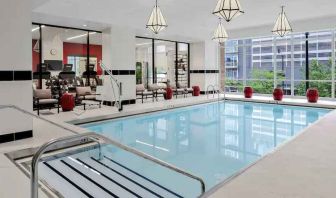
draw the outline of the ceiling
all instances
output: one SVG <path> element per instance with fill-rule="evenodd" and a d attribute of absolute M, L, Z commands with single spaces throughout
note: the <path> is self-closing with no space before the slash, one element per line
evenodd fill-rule
<path fill-rule="evenodd" d="M 73 26 L 83 28 L 84 23 L 88 29 L 102 30 L 108 26 L 115 25 L 129 27 L 134 29 L 137 35 L 153 37 L 151 33 L 144 28 L 155 1 L 153 0 L 53 0 L 33 0 L 33 22 L 39 22 L 67 26 Z M 336 1 L 326 0 L 312 1 L 314 0 L 240 0 L 243 9 L 246 13 L 228 23 L 224 22 L 230 38 L 247 37 L 265 35 L 269 35 L 277 16 L 280 11 L 280 5 L 286 5 L 285 10 L 290 21 L 291 21 L 294 31 L 298 32 L 311 30 L 328 29 L 335 27 L 336 15 L 335 9 L 336 5 Z M 211 14 L 218 0 L 159 0 L 159 4 L 168 24 L 168 28 L 158 36 L 161 38 L 185 41 L 189 42 L 207 39 L 211 39 L 213 31 L 217 25 L 218 19 Z"/>
<path fill-rule="evenodd" d="M 46 26 L 42 26 L 42 30 L 43 40 L 52 40 L 56 37 L 60 39 L 64 42 L 87 44 L 87 32 L 85 31 L 62 28 L 59 28 Z M 90 41 L 90 44 L 99 45 L 103 44 L 102 43 L 102 37 L 101 33 L 97 33 L 92 32 L 89 37 Z M 34 25 L 32 25 L 32 38 L 37 40 L 40 39 L 40 34 L 38 28 L 38 26 Z"/>

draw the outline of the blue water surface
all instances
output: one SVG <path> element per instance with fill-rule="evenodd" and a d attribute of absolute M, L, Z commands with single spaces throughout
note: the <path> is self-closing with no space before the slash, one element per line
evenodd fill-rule
<path fill-rule="evenodd" d="M 90 130 L 116 140 L 190 172 L 204 179 L 207 190 L 222 181 L 233 175 L 273 150 L 278 146 L 291 139 L 309 125 L 318 120 L 330 111 L 329 109 L 291 106 L 257 103 L 226 101 L 227 102 L 211 103 L 140 115 L 81 125 Z M 143 174 L 188 197 L 195 197 L 199 192 L 199 183 L 123 151 L 114 148 L 110 148 L 105 151 L 112 153 L 114 158 Z"/>

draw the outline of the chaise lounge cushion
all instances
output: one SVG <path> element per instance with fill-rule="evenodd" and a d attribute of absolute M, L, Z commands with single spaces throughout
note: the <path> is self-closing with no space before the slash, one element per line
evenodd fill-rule
<path fill-rule="evenodd" d="M 52 98 L 52 94 L 50 89 L 35 89 L 34 92 L 34 97 L 40 99 L 50 99 Z"/>
<path fill-rule="evenodd" d="M 91 87 L 87 86 L 85 87 L 76 87 L 76 92 L 77 96 L 81 96 L 90 95 L 92 94 Z"/>
<path fill-rule="evenodd" d="M 43 104 L 41 105 L 46 104 L 57 104 L 58 102 L 58 100 L 56 99 L 40 99 L 39 102 L 39 104 Z"/>
<path fill-rule="evenodd" d="M 143 84 L 139 84 L 137 85 L 136 86 L 136 92 L 141 92 L 145 91 L 145 88 Z"/>

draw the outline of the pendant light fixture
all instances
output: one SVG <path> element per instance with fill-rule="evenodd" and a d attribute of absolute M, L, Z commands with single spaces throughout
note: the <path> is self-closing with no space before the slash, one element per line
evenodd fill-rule
<path fill-rule="evenodd" d="M 281 9 L 282 9 L 280 14 L 279 15 L 277 19 L 274 27 L 272 31 L 275 34 L 281 36 L 279 37 L 283 37 L 289 33 L 291 33 L 293 31 L 291 26 L 284 11 L 284 6 L 282 6 Z"/>
<path fill-rule="evenodd" d="M 227 22 L 231 21 L 234 17 L 236 17 L 244 13 L 244 11 L 242 11 L 241 6 L 239 0 L 218 0 L 218 2 L 213 13 L 215 15 L 221 18 L 224 18 Z"/>
<path fill-rule="evenodd" d="M 156 3 L 150 16 L 147 24 L 146 27 L 156 34 L 163 30 L 168 26 L 164 17 L 157 3 L 157 0 L 156 1 Z"/>
<path fill-rule="evenodd" d="M 219 19 L 219 23 L 217 29 L 215 30 L 213 40 L 219 42 L 219 43 L 223 43 L 228 39 L 228 35 L 221 21 L 221 19 Z"/>

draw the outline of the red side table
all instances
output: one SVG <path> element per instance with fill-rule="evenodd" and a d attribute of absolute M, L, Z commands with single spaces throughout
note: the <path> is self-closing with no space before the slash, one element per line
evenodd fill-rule
<path fill-rule="evenodd" d="M 173 95 L 173 91 L 172 88 L 168 87 L 166 88 L 166 92 L 164 96 L 165 100 L 168 100 L 172 99 Z"/>
<path fill-rule="evenodd" d="M 199 96 L 200 94 L 200 87 L 198 86 L 192 86 L 193 90 L 193 96 Z"/>
<path fill-rule="evenodd" d="M 317 89 L 315 88 L 309 88 L 306 93 L 306 95 L 308 102 L 312 103 L 316 103 L 317 102 L 319 97 L 319 93 Z"/>
<path fill-rule="evenodd" d="M 63 111 L 72 111 L 75 106 L 75 100 L 73 95 L 68 93 L 64 93 L 66 94 L 63 94 L 60 100 L 61 106 Z"/>
<path fill-rule="evenodd" d="M 282 88 L 275 88 L 273 92 L 273 99 L 277 101 L 282 101 L 284 93 L 283 92 Z"/>
<path fill-rule="evenodd" d="M 249 86 L 246 86 L 244 89 L 244 94 L 245 98 L 252 98 L 253 92 L 253 88 Z"/>

